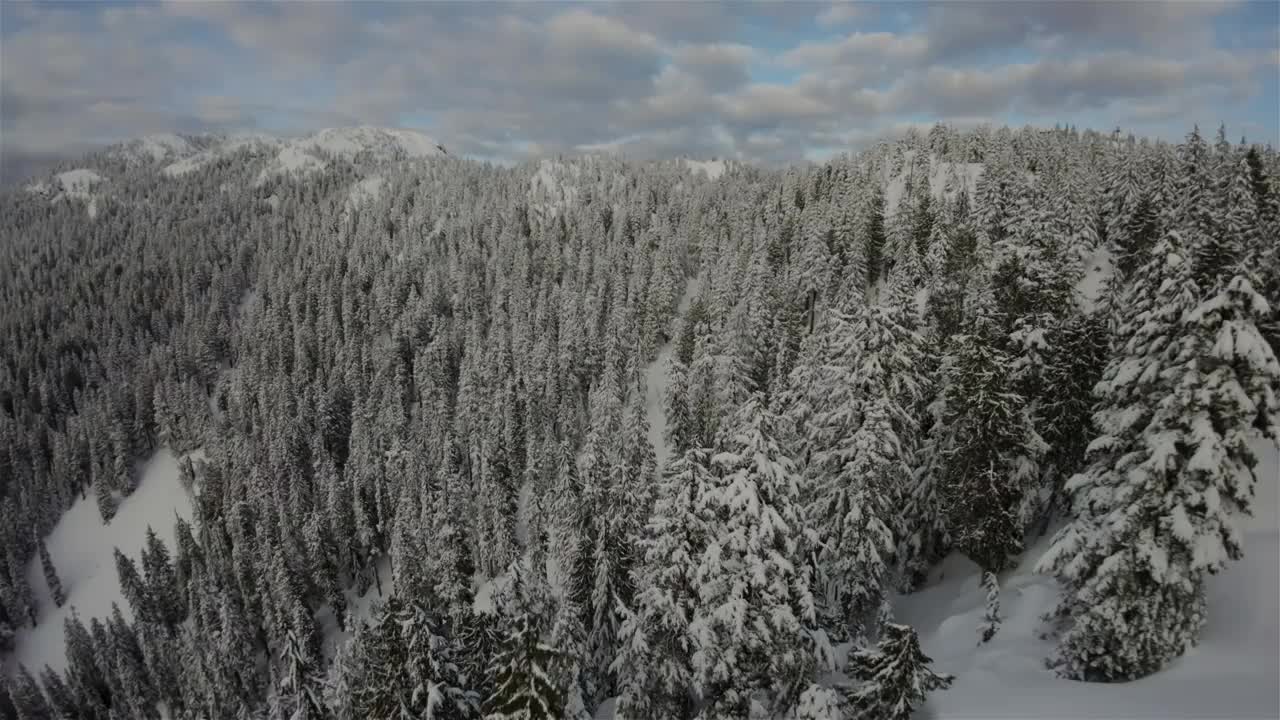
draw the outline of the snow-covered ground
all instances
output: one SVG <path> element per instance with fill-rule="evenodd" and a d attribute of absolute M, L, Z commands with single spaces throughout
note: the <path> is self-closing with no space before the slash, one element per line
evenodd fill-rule
<path fill-rule="evenodd" d="M 1054 606 L 1059 591 L 1053 579 L 1030 572 L 1050 543 L 1048 534 L 1027 551 L 1019 568 L 1001 577 L 1001 609 L 1004 621 L 994 639 L 980 646 L 978 632 L 986 605 L 977 566 L 959 555 L 950 557 L 932 572 L 931 584 L 920 592 L 897 598 L 895 609 L 898 619 L 915 627 L 936 669 L 957 676 L 951 689 L 933 693 L 916 718 L 1151 718 L 1237 718 L 1250 720 L 1280 717 L 1280 535 L 1277 523 L 1277 488 L 1280 484 L 1280 459 L 1274 446 L 1259 440 L 1253 446 L 1261 458 L 1255 516 L 1245 522 L 1245 557 L 1208 581 L 1208 620 L 1200 645 L 1159 673 L 1134 682 L 1109 684 L 1075 682 L 1058 677 L 1043 664 L 1054 648 L 1054 639 L 1041 637 L 1048 630 L 1041 617 Z"/>
<path fill-rule="evenodd" d="M 1114 272 L 1114 266 L 1111 252 L 1105 244 L 1101 244 L 1085 261 L 1085 272 L 1077 288 L 1078 297 L 1080 305 L 1085 311 L 1090 312 L 1095 308 L 1100 300 L 1106 282 L 1110 279 Z"/>
<path fill-rule="evenodd" d="M 38 604 L 37 626 L 19 628 L 15 635 L 15 650 L 3 660 L 7 671 L 13 672 L 20 662 L 35 672 L 46 664 L 58 671 L 66 666 L 63 623 L 74 607 L 83 621 L 110 616 L 112 602 L 118 603 L 126 617 L 132 617 L 132 611 L 122 596 L 114 558 L 115 548 L 138 561 L 145 541 L 147 527 L 151 526 L 174 554 L 174 525 L 177 516 L 190 521 L 192 510 L 191 501 L 179 479 L 178 460 L 168 448 L 162 448 L 142 465 L 140 483 L 134 493 L 121 501 L 117 513 L 108 526 L 103 524 L 92 492 L 77 500 L 56 525 L 46 543 L 68 601 L 60 608 L 56 607 L 51 598 L 38 557 L 33 557 L 27 568 L 27 577 Z M 190 456 L 198 460 L 203 455 L 198 451 Z"/>
<path fill-rule="evenodd" d="M 375 566 L 381 581 L 381 594 L 377 583 L 372 583 L 364 594 L 357 594 L 351 587 L 343 591 L 350 620 L 356 622 L 367 622 L 372 619 L 376 606 L 390 598 L 393 587 L 391 565 L 389 556 L 383 556 L 377 559 Z M 332 659 L 338 648 L 352 637 L 355 628 L 353 623 L 349 623 L 345 631 L 340 630 L 332 609 L 328 604 L 322 606 L 316 611 L 315 617 L 322 635 L 322 652 L 325 658 Z"/>

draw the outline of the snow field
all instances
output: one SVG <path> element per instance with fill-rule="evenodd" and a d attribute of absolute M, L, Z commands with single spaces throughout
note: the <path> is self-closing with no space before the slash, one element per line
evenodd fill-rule
<path fill-rule="evenodd" d="M 162 448 L 140 466 L 141 481 L 134 493 L 122 500 L 111 524 L 103 525 L 92 490 L 72 504 L 45 541 L 67 599 L 61 608 L 54 606 L 38 557 L 33 557 L 27 566 L 27 578 L 38 605 L 37 627 L 20 627 L 15 634 L 15 651 L 5 661 L 7 672 L 16 672 L 19 662 L 35 673 L 46 664 L 59 672 L 66 667 L 63 623 L 75 609 L 86 624 L 94 617 L 107 618 L 113 602 L 118 604 L 126 618 L 132 618 L 132 610 L 122 596 L 114 558 L 115 548 L 138 561 L 145 543 L 148 525 L 175 555 L 174 525 L 178 517 L 190 521 L 192 514 L 191 500 L 179 481 L 178 458 L 167 448 Z M 202 457 L 201 450 L 188 455 L 195 461 Z"/>

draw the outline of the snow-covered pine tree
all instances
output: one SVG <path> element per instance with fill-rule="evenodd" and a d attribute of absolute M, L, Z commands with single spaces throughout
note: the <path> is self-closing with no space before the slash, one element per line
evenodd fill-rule
<path fill-rule="evenodd" d="M 9 695 L 14 704 L 17 715 L 15 720 L 55 720 L 53 710 L 36 680 L 24 665 L 19 665 L 17 676 L 11 683 L 9 687 Z"/>
<path fill-rule="evenodd" d="M 69 718 L 78 717 L 81 711 L 76 697 L 61 675 L 46 664 L 40 673 L 40 680 L 49 699 L 49 703 L 56 717 Z"/>
<path fill-rule="evenodd" d="M 1120 352 L 1108 366 L 1096 390 L 1101 404 L 1095 419 L 1101 434 L 1089 447 L 1089 466 L 1067 484 L 1076 518 L 1059 532 L 1039 569 L 1059 576 L 1067 591 L 1054 613 L 1063 629 L 1053 663 L 1066 677 L 1094 680 L 1126 680 L 1154 673 L 1196 643 L 1205 615 L 1204 577 L 1219 571 L 1243 553 L 1238 516 L 1249 512 L 1254 490 L 1254 456 L 1247 442 L 1259 429 L 1274 440 L 1280 433 L 1280 404 L 1276 396 L 1280 365 L 1257 331 L 1256 321 L 1269 310 L 1246 276 L 1236 276 L 1215 295 L 1199 303 L 1182 236 L 1174 230 L 1162 240 L 1129 297 L 1130 313 L 1120 332 Z"/>
<path fill-rule="evenodd" d="M 944 414 L 934 428 L 938 475 L 934 479 L 947 514 L 946 526 L 955 546 L 986 570 L 998 572 L 1009 567 L 1023 548 L 1024 529 L 1020 515 L 1025 496 L 1038 475 L 1038 463 L 1045 445 L 1032 426 L 1024 398 L 1014 390 L 1009 356 L 1002 348 L 998 326 L 991 310 L 990 295 L 979 291 L 972 304 L 973 332 L 953 338 L 952 349 L 943 371 Z"/>
<path fill-rule="evenodd" d="M 927 666 L 933 661 L 921 651 L 916 630 L 906 625 L 888 623 L 883 628 L 880 640 L 874 648 L 859 650 L 851 655 L 846 672 L 861 683 L 846 694 L 856 717 L 860 720 L 909 720 L 914 709 L 925 700 L 927 693 L 950 687 L 954 676 L 936 673 Z"/>
<path fill-rule="evenodd" d="M 1000 591 L 998 578 L 995 573 L 987 571 L 983 575 L 981 584 L 986 593 L 986 606 L 983 621 L 979 628 L 980 638 L 980 644 L 988 642 L 994 637 L 1000 626 L 1001 620 L 999 595 Z"/>
<path fill-rule="evenodd" d="M 689 401 L 689 391 L 688 368 L 675 353 L 668 358 L 665 368 L 667 380 L 662 399 L 666 427 L 664 440 L 676 455 L 681 454 L 690 449 L 695 431 L 693 418 Z"/>
<path fill-rule="evenodd" d="M 543 639 L 547 618 L 546 601 L 537 579 L 528 577 L 529 569 L 517 561 L 510 570 L 510 595 L 501 611 L 505 619 L 505 636 L 488 672 L 494 679 L 494 688 L 482 704 L 485 720 L 556 720 L 562 717 L 564 708 L 564 689 L 556 686 L 555 681 L 563 675 L 557 669 L 563 661 L 563 652 Z"/>
<path fill-rule="evenodd" d="M 314 641 L 296 628 L 307 625 L 302 619 L 291 623 L 286 635 L 280 658 L 282 666 L 277 688 L 276 712 L 286 720 L 323 720 L 328 716 L 322 697 L 322 683 L 319 671 L 321 660 L 317 653 Z M 306 613 L 305 608 L 300 604 L 295 606 L 294 613 Z"/>
<path fill-rule="evenodd" d="M 132 609 L 134 617 L 141 621 L 148 622 L 160 622 L 160 616 L 147 586 L 142 579 L 135 562 L 130 558 L 122 553 L 117 546 L 114 550 L 114 558 L 122 595 Z"/>
<path fill-rule="evenodd" d="M 866 199 L 863 215 L 865 219 L 864 242 L 867 270 L 868 274 L 867 283 L 868 287 L 875 288 L 877 282 L 886 274 L 885 259 L 886 233 L 884 192 L 878 183 L 874 183 Z"/>
<path fill-rule="evenodd" d="M 107 623 L 108 649 L 116 680 L 113 707 L 128 706 L 130 716 L 142 720 L 159 720 L 156 704 L 159 698 L 148 673 L 140 644 L 132 627 L 125 621 L 118 605 L 112 602 L 112 613 Z"/>
<path fill-rule="evenodd" d="M 851 437 L 841 439 L 834 448 L 815 453 L 814 499 L 806 510 L 807 526 L 816 530 L 818 547 L 815 563 L 825 597 L 832 606 L 828 612 L 839 619 L 832 631 L 838 638 L 861 634 L 874 627 L 874 622 L 887 600 L 888 578 L 894 547 L 890 500 L 904 481 L 902 474 L 907 466 L 901 441 L 894 430 L 892 416 L 894 403 L 886 396 L 864 404 L 861 422 Z"/>
<path fill-rule="evenodd" d="M 65 602 L 65 594 L 46 545 L 43 538 L 37 535 L 36 542 L 41 565 L 48 589 L 56 606 L 61 607 Z"/>
<path fill-rule="evenodd" d="M 787 716 L 785 720 L 838 720 L 845 717 L 844 704 L 844 699 L 836 688 L 826 687 L 815 683 L 806 688 L 795 705 Z"/>
<path fill-rule="evenodd" d="M 178 588 L 174 569 L 167 546 L 161 541 L 152 528 L 147 526 L 145 546 L 142 553 L 142 563 L 146 581 L 147 593 L 153 603 L 159 621 L 171 627 L 181 622 L 187 615 L 184 599 Z"/>
<path fill-rule="evenodd" d="M 564 688 L 563 714 L 566 720 L 588 720 L 591 716 L 588 700 L 590 694 L 587 681 L 591 680 L 584 671 L 591 661 L 581 608 L 567 598 L 563 598 L 556 606 L 548 641 L 552 647 L 558 648 L 562 654 L 562 661 L 558 665 L 558 674 L 551 683 L 556 687 Z M 620 606 L 624 632 L 629 615 L 625 607 Z"/>
<path fill-rule="evenodd" d="M 456 654 L 457 650 L 449 635 L 448 623 L 419 603 L 405 600 L 394 594 L 377 613 L 369 626 L 361 628 L 357 633 L 345 683 L 350 690 L 352 706 L 358 717 L 372 718 L 431 717 L 452 720 L 477 717 L 481 698 L 468 685 L 469 679 L 460 670 Z"/>
<path fill-rule="evenodd" d="M 780 713 L 792 705 L 810 681 L 816 663 L 808 634 L 815 617 L 808 568 L 799 558 L 800 533 L 799 478 L 793 461 L 778 448 L 775 416 L 753 393 L 727 423 L 724 448 L 712 457 L 713 471 L 720 479 L 702 501 L 712 520 L 708 525 L 709 544 L 702 555 L 695 577 L 699 587 L 699 608 L 689 626 L 694 640 L 693 667 L 709 716 L 725 717 L 746 715 L 754 693 L 768 691 L 767 703 Z"/>
<path fill-rule="evenodd" d="M 14 606 L 12 610 L 24 617 L 14 617 L 15 621 L 29 623 L 31 627 L 35 627 L 37 623 L 37 608 L 33 593 L 26 576 L 24 563 L 19 562 L 16 552 L 16 548 L 10 548 L 6 555 L 9 580 L 9 595 Z"/>
<path fill-rule="evenodd" d="M 702 510 L 703 499 L 717 481 L 711 472 L 709 451 L 693 448 L 669 463 L 659 487 L 655 509 L 649 520 L 642 541 L 644 559 L 638 575 L 640 591 L 635 600 L 635 611 L 628 613 L 621 629 L 622 648 L 614 668 L 621 681 L 617 711 L 619 718 L 690 717 L 695 714 L 701 692 L 690 661 L 694 647 L 688 623 L 700 610 L 696 572 L 708 541 L 707 520 Z"/>

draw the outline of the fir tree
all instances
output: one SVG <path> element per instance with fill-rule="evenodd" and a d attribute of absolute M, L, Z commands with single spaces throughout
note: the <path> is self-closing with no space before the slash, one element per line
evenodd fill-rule
<path fill-rule="evenodd" d="M 447 624 L 420 604 L 406 601 L 394 595 L 379 611 L 371 625 L 358 631 L 346 681 L 351 693 L 351 704 L 358 717 L 433 717 L 452 720 L 476 717 L 479 709 L 479 696 L 467 686 L 468 678 L 462 674 L 457 660 L 455 647 L 449 636 Z M 297 667 L 305 668 L 305 662 Z"/>
<path fill-rule="evenodd" d="M 318 667 L 320 660 L 311 641 L 300 632 L 291 626 L 286 635 L 284 646 L 281 651 L 281 660 L 283 668 L 278 685 L 277 712 L 280 717 L 290 720 L 321 720 L 326 717 L 325 706 L 322 700 Z M 301 606 L 297 606 L 295 612 L 306 612 Z M 299 626 L 304 623 L 292 623 Z"/>
<path fill-rule="evenodd" d="M 853 707 L 855 717 L 870 720 L 908 720 L 916 707 L 925 700 L 927 693 L 950 687 L 954 676 L 937 674 L 927 666 L 933 661 L 922 652 L 915 630 L 909 626 L 890 623 L 883 628 L 881 638 L 874 648 L 856 651 L 850 658 L 846 673 L 862 683 L 847 695 Z"/>
<path fill-rule="evenodd" d="M 986 570 L 998 571 L 1008 568 L 1022 549 L 1024 529 L 1021 509 L 1026 495 L 1038 473 L 1038 461 L 1044 450 L 1043 442 L 1031 426 L 1025 399 L 1013 389 L 1009 357 L 1000 347 L 993 318 L 980 308 L 975 319 L 975 333 L 955 337 L 955 352 L 944 369 L 945 414 L 934 430 L 939 437 L 937 484 L 948 515 L 946 525 L 954 545 Z"/>
<path fill-rule="evenodd" d="M 518 566 L 513 569 L 511 607 L 506 609 L 507 623 L 506 635 L 491 665 L 490 673 L 495 679 L 495 686 L 482 705 L 487 720 L 552 720 L 562 717 L 564 706 L 563 689 L 555 686 L 554 681 L 559 676 L 557 665 L 563 661 L 563 652 L 543 640 L 545 610 L 539 591 L 529 586 Z"/>
<path fill-rule="evenodd" d="M 47 547 L 42 537 L 37 536 L 36 541 L 39 556 L 46 583 L 56 607 L 61 607 L 65 602 L 65 595 Z"/>
<path fill-rule="evenodd" d="M 17 673 L 17 677 L 10 689 L 10 697 L 14 704 L 17 714 L 17 720 L 54 720 L 53 710 L 37 682 L 24 665 L 20 665 Z"/>
<path fill-rule="evenodd" d="M 686 717 L 693 716 L 700 693 L 690 660 L 694 648 L 688 622 L 700 611 L 696 573 L 701 556 L 708 543 L 707 519 L 701 510 L 703 499 L 714 485 L 708 450 L 692 449 L 672 462 L 664 472 L 654 513 L 649 520 L 642 542 L 644 553 L 635 611 L 627 614 L 621 630 L 622 648 L 614 669 L 622 681 L 617 713 L 623 718 Z"/>
<path fill-rule="evenodd" d="M 995 635 L 999 628 L 1001 621 L 999 596 L 1000 588 L 995 573 L 985 572 L 982 579 L 982 587 L 986 593 L 986 607 L 983 620 L 980 629 L 981 643 L 989 642 Z"/>
<path fill-rule="evenodd" d="M 1067 590 L 1054 615 L 1065 622 L 1054 663 L 1062 674 L 1079 679 L 1124 680 L 1151 674 L 1195 644 L 1205 619 L 1204 575 L 1218 572 L 1243 552 L 1236 516 L 1250 511 L 1256 461 L 1247 440 L 1259 428 L 1275 440 L 1280 423 L 1275 388 L 1280 377 L 1280 364 L 1256 330 L 1256 320 L 1269 309 L 1245 276 L 1233 279 L 1221 292 L 1199 303 L 1180 233 L 1172 232 L 1163 240 L 1130 296 L 1130 314 L 1120 330 L 1120 353 L 1108 366 L 1098 387 L 1100 407 L 1095 419 L 1102 434 L 1089 445 L 1089 466 L 1067 484 L 1076 518 L 1059 532 L 1039 568 L 1057 575 Z"/>
<path fill-rule="evenodd" d="M 806 565 L 799 561 L 799 480 L 793 461 L 780 450 L 776 437 L 777 418 L 752 394 L 731 420 L 724 449 L 712 458 L 718 481 L 703 502 L 717 520 L 708 526 L 709 542 L 695 575 L 699 588 L 699 611 L 689 625 L 694 641 L 693 668 L 710 712 L 720 715 L 746 714 L 753 692 L 769 687 L 771 704 L 782 711 L 791 705 L 806 685 L 815 664 L 807 630 L 814 622 L 814 604 Z"/>
<path fill-rule="evenodd" d="M 815 684 L 811 684 L 801 695 L 795 706 L 787 716 L 785 720 L 834 720 L 845 717 L 844 706 L 844 700 L 836 689 Z"/>

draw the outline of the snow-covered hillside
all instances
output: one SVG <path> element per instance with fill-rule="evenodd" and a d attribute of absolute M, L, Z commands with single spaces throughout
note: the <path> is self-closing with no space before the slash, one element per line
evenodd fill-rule
<path fill-rule="evenodd" d="M 397 161 L 432 157 L 447 154 L 443 145 L 427 135 L 411 130 L 358 126 L 360 127 L 326 129 L 284 143 L 276 157 L 259 174 L 257 182 L 264 182 L 271 177 L 286 174 L 303 175 L 326 168 L 325 156 L 330 155 L 354 161 L 367 160 L 375 164 L 384 164 Z"/>
<path fill-rule="evenodd" d="M 25 188 L 31 193 L 49 195 L 53 199 L 57 199 L 63 195 L 70 198 L 79 199 L 87 199 L 92 189 L 97 185 L 105 181 L 104 177 L 94 170 L 85 168 L 78 168 L 56 174 L 49 181 L 40 181 L 29 185 Z"/>
<path fill-rule="evenodd" d="M 1176 718 L 1224 718 L 1255 719 L 1280 717 L 1280 652 L 1280 526 L 1277 522 L 1277 489 L 1280 485 L 1280 454 L 1268 441 L 1256 440 L 1253 447 L 1261 459 L 1255 515 L 1245 522 L 1245 558 L 1208 582 L 1208 620 L 1199 645 L 1161 672 L 1134 682 L 1109 684 L 1077 682 L 1061 678 L 1043 664 L 1055 646 L 1041 617 L 1055 605 L 1059 593 L 1054 579 L 1031 572 L 1040 556 L 1048 549 L 1051 532 L 1027 551 L 1019 568 L 1000 578 L 1003 624 L 989 644 L 978 643 L 986 599 L 977 565 L 955 554 L 932 571 L 931 584 L 919 592 L 896 599 L 896 618 L 917 628 L 924 651 L 933 658 L 935 669 L 957 676 L 952 689 L 933 693 L 917 717 L 944 720 L 964 718 L 1142 718 L 1169 720 Z"/>
<path fill-rule="evenodd" d="M 173 158 L 184 157 L 196 151 L 190 141 L 172 133 L 162 133 L 144 136 L 117 146 L 109 152 L 112 156 L 130 163 L 158 162 Z"/>
<path fill-rule="evenodd" d="M 265 134 L 253 133 L 240 133 L 222 139 L 209 148 L 183 158 L 164 167 L 161 172 L 170 177 L 177 177 L 193 171 L 221 157 L 225 157 L 246 149 L 252 155 L 266 155 L 274 152 L 282 142 L 278 139 Z"/>
<path fill-rule="evenodd" d="M 114 559 L 114 548 L 137 560 L 144 545 L 148 525 L 174 551 L 174 524 L 177 517 L 190 520 L 192 507 L 188 494 L 179 481 L 178 460 L 168 449 L 160 449 L 142 466 L 138 488 L 120 503 L 117 513 L 110 524 L 104 525 L 93 495 L 77 500 L 63 516 L 45 541 L 67 599 L 60 609 L 53 604 L 38 558 L 33 558 L 27 568 L 27 579 L 36 597 L 38 608 L 37 626 L 18 628 L 15 649 L 11 657 L 0 657 L 9 673 L 20 663 L 35 671 L 47 664 L 58 671 L 66 666 L 63 623 L 75 610 L 86 624 L 94 617 L 104 618 L 110 615 L 112 603 L 118 603 L 126 617 L 132 617 L 132 611 L 122 596 Z M 191 456 L 199 460 L 199 451 Z"/>
<path fill-rule="evenodd" d="M 97 199 L 94 189 L 106 182 L 106 178 L 96 171 L 88 168 L 77 168 L 56 174 L 48 179 L 27 185 L 25 189 L 30 193 L 45 196 L 52 202 L 67 200 L 86 201 L 88 214 L 91 219 L 97 215 Z"/>

